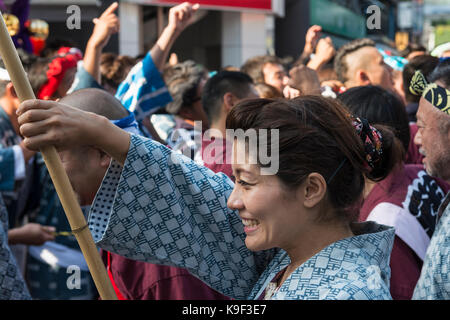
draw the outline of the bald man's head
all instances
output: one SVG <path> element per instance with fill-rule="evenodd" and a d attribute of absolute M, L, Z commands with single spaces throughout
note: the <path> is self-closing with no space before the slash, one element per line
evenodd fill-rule
<path fill-rule="evenodd" d="M 78 90 L 62 98 L 59 102 L 66 104 L 81 110 L 98 114 L 107 118 L 110 120 L 117 120 L 128 116 L 128 112 L 124 106 L 116 98 L 106 91 L 104 90 L 93 88 L 84 89 Z"/>
<path fill-rule="evenodd" d="M 59 155 L 64 168 L 81 205 L 88 205 L 92 203 L 98 188 L 110 163 L 111 157 L 99 149 L 92 146 L 75 146 L 75 147 L 63 150 L 59 150 Z M 81 110 L 98 114 L 112 120 L 117 120 L 128 116 L 128 112 L 116 98 L 104 90 L 90 88 L 76 91 L 73 93 L 62 98 L 59 102 Z"/>

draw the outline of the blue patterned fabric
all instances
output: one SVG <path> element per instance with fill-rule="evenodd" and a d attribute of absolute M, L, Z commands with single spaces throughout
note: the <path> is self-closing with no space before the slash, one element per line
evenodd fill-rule
<path fill-rule="evenodd" d="M 66 268 L 60 266 L 57 262 L 55 266 L 45 261 L 36 259 L 28 253 L 26 275 L 29 286 L 29 289 L 33 299 L 43 299 L 47 300 L 58 299 L 95 299 L 97 294 L 93 280 L 89 272 L 85 271 L 80 271 L 81 289 L 69 289 L 66 284 L 69 276 Z M 58 231 L 70 231 L 71 229 L 63 208 L 56 191 L 47 168 L 45 165 L 42 155 L 38 152 L 37 157 L 37 161 L 39 168 L 39 183 L 41 187 L 41 194 L 38 212 L 34 222 L 38 223 L 42 225 L 53 226 Z M 75 250 L 81 251 L 75 236 L 60 236 L 55 238 L 54 242 Z M 80 260 L 80 264 L 85 262 Z"/>
<path fill-rule="evenodd" d="M 147 116 L 161 107 L 172 101 L 172 99 L 158 69 L 157 69 L 149 52 L 143 60 L 133 67 L 125 80 L 120 85 L 116 93 L 116 98 L 130 111 L 135 113 L 137 121 L 141 121 Z"/>
<path fill-rule="evenodd" d="M 0 197 L 0 300 L 29 300 L 31 298 L 23 278 L 12 253 L 8 245 L 8 240 L 7 236 L 8 228 L 8 214 L 1 196 Z"/>
<path fill-rule="evenodd" d="M 4 148 L 0 144 L 0 192 L 9 191 L 14 191 L 15 180 L 14 173 L 15 167 L 15 163 L 14 152 L 12 147 Z"/>
<path fill-rule="evenodd" d="M 419 280 L 414 290 L 413 299 L 418 300 L 450 300 L 450 193 L 448 193 L 440 209 L 442 213 L 430 242 L 426 255 Z"/>
<path fill-rule="evenodd" d="M 93 203 L 88 222 L 95 241 L 100 247 L 131 259 L 185 268 L 216 290 L 234 299 L 257 299 L 261 293 L 276 273 L 289 264 L 289 258 L 283 250 L 273 249 L 254 253 L 245 247 L 243 225 L 237 213 L 229 209 L 226 204 L 234 186 L 232 181 L 222 173 L 215 174 L 210 170 L 197 164 L 185 156 L 176 153 L 154 141 L 132 135 L 130 147 L 124 167 L 112 162 Z M 390 299 L 388 284 L 390 275 L 388 263 L 394 237 L 394 229 L 368 222 L 354 225 L 356 236 L 341 240 L 324 249 L 301 266 L 287 279 L 274 299 Z"/>
<path fill-rule="evenodd" d="M 19 196 L 20 184 L 15 184 L 14 177 L 14 170 L 8 174 L 4 177 L 2 176 L 6 183 L 5 189 L 2 190 L 2 196 L 8 212 L 11 215 L 10 220 L 10 225 L 12 226 L 16 216 L 17 206 L 17 200 Z M 12 146 L 20 144 L 22 139 L 20 137 L 15 131 L 8 116 L 0 105 L 0 149 L 6 150 L 12 148 Z M 7 156 L 6 161 L 11 161 L 11 155 Z M 11 190 L 11 181 L 14 187 Z M 4 151 L 4 152 L 9 153 L 9 151 Z M 12 149 L 10 151 L 13 152 Z"/>

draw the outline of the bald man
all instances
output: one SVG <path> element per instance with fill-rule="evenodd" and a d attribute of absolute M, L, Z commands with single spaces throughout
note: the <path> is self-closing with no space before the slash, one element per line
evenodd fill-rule
<path fill-rule="evenodd" d="M 336 55 L 334 67 L 339 80 L 343 83 L 346 88 L 350 88 L 358 86 L 375 85 L 380 86 L 390 91 L 394 92 L 394 85 L 391 67 L 384 63 L 383 56 L 380 54 L 375 46 L 375 42 L 369 39 L 365 38 L 355 40 L 346 44 L 339 49 Z"/>
<path fill-rule="evenodd" d="M 223 300 L 225 297 L 211 289 L 184 269 L 151 264 L 127 259 L 118 255 L 102 251 L 102 256 L 107 267 L 110 279 L 115 285 L 118 298 L 124 300 Z M 99 149 L 93 147 L 85 146 L 59 151 L 60 158 L 75 192 L 78 197 L 81 206 L 91 205 L 110 163 L 111 157 Z M 137 124 L 132 113 L 128 112 L 117 99 L 104 90 L 91 88 L 79 90 L 61 99 L 61 103 L 86 111 L 98 114 L 105 117 L 126 131 L 138 134 Z"/>

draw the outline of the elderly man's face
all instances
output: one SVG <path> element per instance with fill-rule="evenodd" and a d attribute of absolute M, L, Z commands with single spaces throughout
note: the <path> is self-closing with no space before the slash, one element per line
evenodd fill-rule
<path fill-rule="evenodd" d="M 430 103 L 421 97 L 417 114 L 417 125 L 419 129 L 413 141 L 419 146 L 419 150 L 425 157 L 423 160 L 426 170 L 428 174 L 450 182 L 450 134 L 449 130 L 444 131 L 442 119 L 439 117 L 450 117 L 439 111 Z"/>

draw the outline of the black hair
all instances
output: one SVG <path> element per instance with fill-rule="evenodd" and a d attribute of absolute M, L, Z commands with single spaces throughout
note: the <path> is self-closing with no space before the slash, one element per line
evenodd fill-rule
<path fill-rule="evenodd" d="M 445 87 L 450 90 L 450 59 L 446 59 L 442 61 L 441 61 L 434 70 L 429 77 L 429 81 L 432 82 L 438 81 L 443 82 Z"/>
<path fill-rule="evenodd" d="M 409 122 L 405 107 L 401 100 L 394 94 L 378 86 L 361 86 L 359 87 L 354 87 L 339 95 L 338 98 L 349 110 L 353 115 L 367 119 L 372 124 L 378 124 L 390 127 L 396 137 L 400 140 L 403 147 L 403 155 L 404 157 L 409 147 L 410 139 L 410 131 Z"/>
<path fill-rule="evenodd" d="M 209 79 L 206 83 L 203 89 L 202 100 L 202 104 L 208 117 L 210 123 L 216 121 L 220 115 L 220 111 L 222 104 L 223 97 L 228 91 L 240 99 L 246 98 L 250 91 L 250 86 L 253 82 L 252 78 L 243 72 L 235 71 L 221 71 Z"/>

